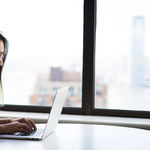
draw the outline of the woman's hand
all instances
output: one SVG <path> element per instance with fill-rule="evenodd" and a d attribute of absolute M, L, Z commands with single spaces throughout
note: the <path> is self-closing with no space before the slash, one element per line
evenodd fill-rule
<path fill-rule="evenodd" d="M 23 123 L 15 122 L 11 122 L 13 123 L 3 124 L 5 125 L 0 125 L 0 133 L 3 134 L 14 134 L 16 132 L 21 132 L 26 134 L 27 135 L 28 135 L 33 132 L 32 131 L 31 129 L 27 124 Z"/>
<path fill-rule="evenodd" d="M 36 130 L 37 130 L 36 126 L 33 120 L 25 118 L 18 118 L 16 119 L 11 119 L 11 123 L 17 122 L 25 124 L 29 127 L 30 131 L 32 132 Z"/>

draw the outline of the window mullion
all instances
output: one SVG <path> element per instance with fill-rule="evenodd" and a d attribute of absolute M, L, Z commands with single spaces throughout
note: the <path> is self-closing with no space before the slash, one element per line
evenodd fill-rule
<path fill-rule="evenodd" d="M 84 31 L 83 50 L 83 76 L 82 99 L 82 107 L 84 111 L 84 113 L 88 115 L 91 114 L 91 113 L 94 108 L 95 86 L 95 45 L 96 27 L 96 0 L 85 0 L 84 3 Z"/>

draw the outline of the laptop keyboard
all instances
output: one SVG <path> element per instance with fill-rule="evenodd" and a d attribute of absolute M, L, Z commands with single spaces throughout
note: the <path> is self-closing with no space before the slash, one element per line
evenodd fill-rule
<path fill-rule="evenodd" d="M 30 135 L 38 136 L 42 135 L 44 131 L 44 129 L 40 128 L 42 129 L 39 129 L 35 132 L 32 134 Z"/>
<path fill-rule="evenodd" d="M 17 136 L 34 136 L 32 135 L 37 136 L 39 136 L 43 134 L 44 130 L 45 129 L 39 128 L 41 129 L 38 129 L 30 134 L 31 135 L 27 135 L 24 133 L 18 132 L 14 134 Z"/>

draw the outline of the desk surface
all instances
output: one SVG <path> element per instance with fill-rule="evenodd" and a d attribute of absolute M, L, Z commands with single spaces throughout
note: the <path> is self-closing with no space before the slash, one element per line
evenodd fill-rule
<path fill-rule="evenodd" d="M 150 131 L 146 130 L 129 128 L 123 127 L 108 126 L 100 125 L 96 125 L 76 124 L 58 124 L 57 129 L 48 137 L 45 140 L 41 141 L 35 141 L 13 140 L 8 140 L 0 139 L 0 150 L 135 150 L 142 150 L 142 149 L 146 150 L 150 150 Z"/>

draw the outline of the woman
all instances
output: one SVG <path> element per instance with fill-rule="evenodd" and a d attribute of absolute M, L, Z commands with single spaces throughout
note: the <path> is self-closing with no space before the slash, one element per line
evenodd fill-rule
<path fill-rule="evenodd" d="M 14 134 L 16 132 L 22 132 L 28 135 L 29 134 L 33 133 L 32 132 L 36 130 L 36 128 L 35 124 L 32 120 L 24 118 L 13 119 L 9 118 L 4 118 L 6 119 L 0 119 L 0 134 Z M 6 38 L 1 34 L 0 35 L 0 86 L 1 84 L 1 75 L 3 66 L 7 55 L 8 49 L 8 42 Z"/>

